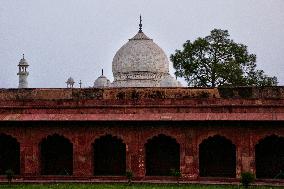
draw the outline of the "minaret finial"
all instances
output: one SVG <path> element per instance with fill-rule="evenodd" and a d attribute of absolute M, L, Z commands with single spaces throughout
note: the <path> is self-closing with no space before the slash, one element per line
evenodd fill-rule
<path fill-rule="evenodd" d="M 142 18 L 140 13 L 140 18 L 139 29 L 139 33 L 143 32 L 142 31 Z"/>
<path fill-rule="evenodd" d="M 81 79 L 79 83 L 80 89 L 82 86 L 82 84 Z"/>
<path fill-rule="evenodd" d="M 24 53 L 23 55 L 23 60 L 24 58 Z"/>
<path fill-rule="evenodd" d="M 102 70 L 102 76 L 103 74 L 103 68 Z"/>

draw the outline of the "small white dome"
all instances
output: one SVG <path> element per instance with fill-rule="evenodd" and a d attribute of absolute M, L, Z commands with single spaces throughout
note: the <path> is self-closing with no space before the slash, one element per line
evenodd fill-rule
<path fill-rule="evenodd" d="M 94 88 L 101 88 L 110 87 L 111 83 L 110 85 L 110 80 L 108 79 L 103 75 L 102 75 L 96 79 L 94 83 Z"/>
<path fill-rule="evenodd" d="M 28 63 L 24 57 L 24 55 L 23 53 L 23 57 L 20 61 L 18 65 L 19 66 L 23 66 L 28 67 L 29 66 Z"/>
<path fill-rule="evenodd" d="M 160 83 L 160 87 L 182 87 L 181 83 L 178 81 L 173 77 L 169 74 L 167 75 L 162 79 Z"/>

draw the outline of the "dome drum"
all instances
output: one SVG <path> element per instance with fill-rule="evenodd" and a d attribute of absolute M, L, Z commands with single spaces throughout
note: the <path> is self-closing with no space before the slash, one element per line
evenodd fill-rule
<path fill-rule="evenodd" d="M 117 81 L 113 82 L 112 88 L 113 87 L 118 87 L 116 88 L 125 87 L 125 83 L 127 82 L 127 87 L 159 87 L 159 85 L 157 81 L 153 80 L 124 80 L 120 81 Z"/>
<path fill-rule="evenodd" d="M 118 81 L 135 80 L 148 80 L 159 81 L 164 77 L 165 73 L 146 72 L 142 72 L 136 71 L 138 72 L 122 73 L 118 73 L 114 74 L 115 80 L 114 82 Z"/>

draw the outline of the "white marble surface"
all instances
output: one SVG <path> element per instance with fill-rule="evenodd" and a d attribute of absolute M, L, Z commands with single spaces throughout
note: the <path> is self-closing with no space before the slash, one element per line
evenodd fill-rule
<path fill-rule="evenodd" d="M 110 87 L 111 85 L 110 80 L 105 77 L 106 76 L 102 75 L 96 79 L 94 83 L 94 88 L 101 88 Z"/>
<path fill-rule="evenodd" d="M 112 69 L 114 77 L 113 87 L 158 87 L 163 77 L 169 73 L 169 64 L 168 59 L 164 52 L 153 40 L 148 37 L 143 33 L 138 33 L 118 50 L 113 59 L 112 65 Z"/>

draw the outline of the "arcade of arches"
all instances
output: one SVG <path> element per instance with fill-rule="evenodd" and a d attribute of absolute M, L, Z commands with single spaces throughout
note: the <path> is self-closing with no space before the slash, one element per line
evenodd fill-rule
<path fill-rule="evenodd" d="M 26 177 L 31 176 L 43 176 L 47 175 L 58 176 L 77 176 L 89 178 L 93 176 L 97 177 L 104 176 L 124 176 L 127 170 L 133 171 L 135 178 L 140 179 L 155 177 L 170 176 L 172 170 L 180 171 L 184 180 L 194 180 L 202 177 L 205 178 L 211 177 L 218 178 L 239 178 L 241 171 L 251 171 L 256 173 L 256 177 L 262 179 L 283 179 L 281 172 L 284 168 L 284 130 L 278 129 L 277 132 L 269 132 L 272 134 L 267 135 L 265 130 L 259 132 L 258 137 L 253 137 L 255 130 L 248 131 L 247 129 L 238 128 L 234 129 L 230 128 L 221 130 L 221 127 L 212 128 L 212 127 L 203 128 L 197 131 L 197 128 L 168 127 L 165 133 L 162 125 L 157 128 L 146 127 L 137 131 L 137 127 L 130 127 L 126 130 L 118 126 L 113 126 L 110 132 L 101 133 L 103 127 L 94 128 L 82 127 L 74 127 L 74 129 L 64 130 L 58 127 L 54 128 L 54 134 L 42 135 L 52 127 L 47 127 L 43 129 L 33 129 L 32 133 L 34 137 L 26 137 L 25 134 L 17 135 L 7 129 L 1 128 L 0 139 L 0 174 L 3 176 L 8 169 L 14 170 L 15 174 Z M 27 127 L 24 133 L 30 133 Z M 239 132 L 238 136 L 234 135 L 234 132 Z"/>

